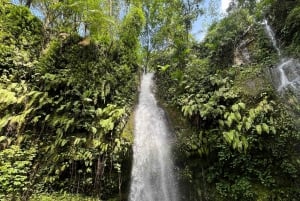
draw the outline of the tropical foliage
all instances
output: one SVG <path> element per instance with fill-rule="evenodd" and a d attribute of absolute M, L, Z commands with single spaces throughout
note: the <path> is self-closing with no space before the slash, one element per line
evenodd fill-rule
<path fill-rule="evenodd" d="M 122 195 L 125 190 L 123 186 L 128 180 L 129 171 L 130 147 L 132 143 L 132 133 L 123 137 L 122 132 L 134 104 L 137 90 L 139 66 L 139 52 L 138 37 L 144 23 L 142 9 L 133 4 L 123 20 L 109 21 L 108 18 L 114 18 L 108 13 L 101 13 L 106 20 L 100 22 L 107 24 L 102 28 L 95 31 L 95 25 L 99 19 L 92 10 L 96 9 L 92 3 L 88 5 L 90 10 L 82 10 L 82 6 L 77 7 L 77 2 L 70 5 L 53 2 L 59 13 L 71 21 L 62 20 L 51 26 L 51 36 L 44 28 L 40 20 L 33 16 L 26 7 L 12 5 L 8 2 L 3 2 L 1 9 L 1 76 L 0 89 L 1 99 L 0 103 L 1 115 L 0 128 L 1 140 L 0 162 L 1 181 L 1 198 L 14 200 L 19 199 L 26 200 L 35 192 L 42 191 L 46 192 L 59 191 L 97 196 L 100 200 Z M 84 22 L 88 24 L 86 28 L 89 34 L 84 37 L 79 35 L 82 31 L 72 28 L 78 26 L 77 21 L 69 17 L 66 12 L 76 15 L 83 15 Z M 109 28 L 111 23 L 120 28 L 114 30 Z M 35 2 L 40 4 L 44 2 Z"/>
<path fill-rule="evenodd" d="M 97 0 L 70 0 L 66 1 L 22 0 L 16 5 L 7 0 L 0 0 L 0 200 L 127 200 L 132 155 L 131 148 L 133 141 L 133 112 L 142 68 L 156 71 L 157 96 L 168 112 L 174 128 L 176 140 L 175 155 L 182 195 L 179 200 L 297 200 L 300 196 L 300 168 L 298 119 L 300 113 L 298 96 L 289 91 L 283 96 L 274 90 L 270 70 L 278 61 L 278 57 L 262 26 L 262 21 L 265 17 L 274 29 L 283 54 L 298 58 L 300 52 L 299 39 L 299 1 L 263 0 L 259 1 L 239 0 L 233 1 L 226 16 L 211 25 L 204 39 L 198 43 L 190 34 L 192 25 L 203 12 L 201 0 L 133 0 L 129 1 Z"/>
<path fill-rule="evenodd" d="M 268 69 L 271 65 L 276 65 L 277 61 L 276 54 L 259 21 L 262 20 L 261 10 L 280 4 L 280 1 L 262 1 L 256 6 L 240 0 L 230 11 L 227 17 L 212 25 L 203 41 L 190 47 L 183 67 L 178 65 L 178 60 L 173 60 L 177 47 L 166 49 L 152 60 L 157 66 L 157 82 L 160 89 L 158 93 L 167 108 L 178 112 L 170 111 L 171 117 L 176 124 L 175 129 L 178 140 L 177 151 L 177 161 L 183 181 L 188 187 L 182 191 L 186 192 L 184 200 L 296 200 L 299 196 L 299 152 L 297 148 L 299 144 L 299 135 L 294 118 L 299 118 L 298 114 L 292 113 L 286 105 L 282 104 L 282 97 L 278 96 L 273 88 Z M 266 15 L 276 11 L 275 20 L 277 15 L 282 17 L 279 10 L 273 9 L 264 11 Z M 291 21 L 296 15 L 292 14 L 286 16 L 287 22 Z M 285 28 L 288 34 L 291 24 L 287 23 Z M 291 41 L 286 39 L 282 44 L 289 45 Z M 185 118 L 188 122 L 176 125 Z M 286 47 L 286 51 L 294 49 L 295 45 L 291 47 Z M 295 36 L 297 32 L 289 32 Z"/>

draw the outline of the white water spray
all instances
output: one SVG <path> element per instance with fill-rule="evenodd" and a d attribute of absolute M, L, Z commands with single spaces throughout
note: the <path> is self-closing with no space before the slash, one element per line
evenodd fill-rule
<path fill-rule="evenodd" d="M 170 133 L 166 125 L 164 111 L 158 107 L 155 97 L 152 91 L 153 87 L 153 73 L 148 73 L 143 76 L 141 84 L 141 91 L 139 97 L 139 103 L 136 110 L 135 117 L 135 137 L 133 149 L 133 162 L 129 200 L 132 201 L 177 201 L 177 185 L 174 176 L 174 167 L 171 158 Z"/>
<path fill-rule="evenodd" d="M 278 70 L 280 77 L 280 82 L 278 86 L 278 91 L 282 91 L 287 88 L 289 87 L 290 88 L 293 90 L 300 90 L 300 66 L 299 62 L 298 62 L 294 59 L 290 59 L 292 58 L 288 59 L 281 59 L 281 61 L 277 67 L 276 69 Z"/>

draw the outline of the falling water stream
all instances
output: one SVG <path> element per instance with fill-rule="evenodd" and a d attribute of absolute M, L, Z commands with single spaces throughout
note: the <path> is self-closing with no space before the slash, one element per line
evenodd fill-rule
<path fill-rule="evenodd" d="M 268 23 L 269 22 L 265 19 L 264 18 L 264 23 L 267 34 L 271 41 L 273 45 L 273 46 L 276 50 L 279 56 L 280 58 L 281 56 L 281 52 L 277 44 L 277 42 L 274 31 L 272 29 Z"/>
<path fill-rule="evenodd" d="M 299 61 L 295 60 L 296 59 L 290 58 L 282 57 L 281 51 L 277 43 L 277 41 L 274 33 L 272 29 L 269 25 L 267 20 L 264 20 L 264 23 L 266 32 L 272 43 L 274 48 L 275 48 L 280 59 L 280 61 L 277 66 L 273 71 L 274 76 L 279 78 L 275 79 L 278 91 L 281 92 L 288 88 L 294 91 L 300 92 L 300 65 Z"/>
<path fill-rule="evenodd" d="M 157 104 L 153 91 L 153 73 L 147 73 L 143 75 L 141 86 L 141 91 L 139 97 L 139 102 L 135 114 L 135 137 L 133 149 L 133 165 L 131 175 L 131 184 L 130 188 L 129 201 L 177 201 L 177 186 L 174 175 L 174 168 L 171 155 L 171 137 L 166 122 L 164 112 Z"/>

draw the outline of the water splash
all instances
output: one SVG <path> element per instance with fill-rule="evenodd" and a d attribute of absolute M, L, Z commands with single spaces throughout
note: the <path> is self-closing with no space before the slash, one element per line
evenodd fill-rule
<path fill-rule="evenodd" d="M 280 59 L 280 61 L 275 69 L 272 70 L 274 76 L 276 77 L 275 82 L 277 85 L 277 91 L 279 92 L 283 92 L 287 89 L 290 89 L 298 93 L 300 92 L 300 64 L 298 60 L 291 58 L 286 58 L 282 57 L 281 51 L 277 43 L 277 41 L 274 33 L 272 29 L 269 25 L 267 20 L 265 18 L 264 23 L 266 32 L 272 43 L 274 48 L 275 48 Z"/>
<path fill-rule="evenodd" d="M 174 176 L 174 167 L 171 158 L 170 133 L 166 125 L 164 111 L 158 107 L 155 97 L 152 91 L 153 85 L 153 73 L 148 73 L 143 76 L 141 84 L 141 91 L 139 97 L 139 103 L 136 110 L 135 123 L 135 137 L 133 149 L 133 162 L 129 200 L 132 201 L 177 201 L 177 185 Z"/>

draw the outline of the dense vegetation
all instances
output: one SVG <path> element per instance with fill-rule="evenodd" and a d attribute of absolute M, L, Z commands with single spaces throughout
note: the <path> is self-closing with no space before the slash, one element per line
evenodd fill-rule
<path fill-rule="evenodd" d="M 204 40 L 199 43 L 190 44 L 189 53 L 183 64 L 174 61 L 174 50 L 164 51 L 162 57 L 155 58 L 153 62 L 164 67 L 157 69 L 157 79 L 160 93 L 159 94 L 169 111 L 178 140 L 177 151 L 177 161 L 185 188 L 185 200 L 298 200 L 300 195 L 299 180 L 300 173 L 299 152 L 299 128 L 296 121 L 299 117 L 298 101 L 293 94 L 286 94 L 282 96 L 278 94 L 272 84 L 270 73 L 270 68 L 279 62 L 276 51 L 267 37 L 262 22 L 265 17 L 274 27 L 284 54 L 299 57 L 299 44 L 297 16 L 300 2 L 262 1 L 257 4 L 248 4 L 248 1 L 241 1 L 231 7 L 228 16 L 211 26 Z M 167 63 L 162 63 L 165 57 L 170 58 Z"/>
<path fill-rule="evenodd" d="M 76 30 L 76 21 L 70 22 L 63 21 L 51 26 L 51 31 L 47 30 L 39 19 L 33 16 L 27 7 L 13 5 L 6 1 L 1 1 L 1 16 L 1 57 L 0 108 L 1 112 L 0 131 L 1 150 L 0 155 L 0 199 L 14 200 L 18 198 L 26 201 L 33 193 L 59 191 L 97 196 L 102 199 L 107 199 L 125 192 L 129 173 L 122 175 L 123 171 L 129 171 L 130 147 L 132 140 L 131 133 L 122 132 L 134 104 L 138 82 L 139 43 L 138 38 L 144 23 L 144 17 L 138 5 L 132 5 L 126 16 L 122 20 L 113 22 L 114 17 L 104 13 L 84 13 L 81 20 L 86 24 L 89 34 L 81 37 Z M 73 16 L 78 18 L 79 13 L 77 5 L 78 1 L 62 4 L 53 3 L 57 17 L 67 20 Z M 104 29 L 94 30 L 99 16 L 106 19 L 102 22 Z M 85 5 L 95 9 L 94 1 L 88 2 L 82 1 L 80 6 Z M 114 31 L 114 35 L 107 32 Z"/>
<path fill-rule="evenodd" d="M 276 51 L 267 37 L 262 22 L 266 17 L 274 29 L 283 54 L 296 58 L 300 58 L 300 1 L 261 0 L 258 4 L 253 1 L 239 0 L 232 3 L 227 16 L 211 25 L 203 41 L 197 43 L 189 34 L 196 18 L 203 13 L 200 0 L 153 0 L 109 1 L 79 0 L 57 1 L 34 0 L 20 1 L 25 6 L 12 4 L 9 0 L 0 0 L 0 200 L 90 200 L 94 198 L 102 200 L 126 200 L 128 192 L 133 139 L 131 118 L 138 90 L 139 78 L 142 67 L 156 71 L 157 95 L 172 121 L 177 143 L 174 149 L 179 178 L 181 182 L 182 200 L 279 200 L 296 201 L 300 196 L 300 138 L 298 122 L 300 111 L 298 96 L 290 92 L 281 95 L 275 91 L 270 71 L 279 61 Z"/>

